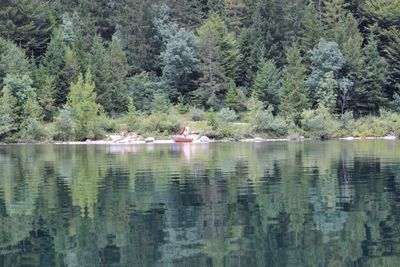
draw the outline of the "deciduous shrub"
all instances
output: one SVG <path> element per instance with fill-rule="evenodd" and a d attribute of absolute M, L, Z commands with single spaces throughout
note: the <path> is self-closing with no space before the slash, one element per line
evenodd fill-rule
<path fill-rule="evenodd" d="M 306 110 L 302 112 L 301 123 L 303 130 L 311 137 L 323 139 L 327 139 L 336 136 L 339 127 L 339 123 L 337 121 L 325 106 L 320 105 L 316 110 Z"/>

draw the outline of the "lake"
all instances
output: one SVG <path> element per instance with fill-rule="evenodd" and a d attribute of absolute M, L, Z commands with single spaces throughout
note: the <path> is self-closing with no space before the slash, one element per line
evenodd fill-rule
<path fill-rule="evenodd" d="M 400 266 L 400 141 L 371 141 L 287 142 L 145 145 L 12 145 L 0 146 L 0 266 L 270 266 Z"/>

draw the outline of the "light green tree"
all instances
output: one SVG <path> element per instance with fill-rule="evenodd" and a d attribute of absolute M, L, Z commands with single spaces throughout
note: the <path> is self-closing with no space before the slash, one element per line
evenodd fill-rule
<path fill-rule="evenodd" d="M 88 70 L 84 78 L 82 74 L 79 75 L 76 83 L 72 83 L 70 92 L 68 95 L 68 100 L 67 105 L 71 110 L 75 123 L 76 139 L 81 140 L 94 137 L 93 129 L 95 124 L 95 121 L 101 106 L 96 103 L 95 85 L 92 79 L 90 71 Z"/>

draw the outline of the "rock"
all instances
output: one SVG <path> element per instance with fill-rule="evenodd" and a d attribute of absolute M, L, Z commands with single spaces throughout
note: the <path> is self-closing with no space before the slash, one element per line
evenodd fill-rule
<path fill-rule="evenodd" d="M 201 143 L 209 143 L 210 141 L 210 139 L 206 136 L 201 136 L 199 140 L 200 140 Z"/>
<path fill-rule="evenodd" d="M 262 142 L 265 140 L 259 137 L 255 137 L 257 138 L 254 138 L 254 142 Z"/>
<path fill-rule="evenodd" d="M 149 137 L 145 139 L 145 143 L 154 143 L 155 139 L 154 137 Z"/>

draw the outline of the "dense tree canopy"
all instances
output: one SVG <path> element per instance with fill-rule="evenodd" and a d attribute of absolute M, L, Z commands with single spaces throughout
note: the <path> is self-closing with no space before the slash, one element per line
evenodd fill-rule
<path fill-rule="evenodd" d="M 107 115 L 120 116 L 128 113 L 130 100 L 139 112 L 151 113 L 159 96 L 187 111 L 190 106 L 217 111 L 226 108 L 240 112 L 246 112 L 246 99 L 253 95 L 266 106 L 272 106 L 274 115 L 279 115 L 301 127 L 300 115 L 304 109 L 316 109 L 321 105 L 333 115 L 349 112 L 357 117 L 379 113 L 383 109 L 393 108 L 392 102 L 400 92 L 400 3 L 395 0 L 328 0 L 322 1 L 308 0 L 215 0 L 211 1 L 145 0 L 83 1 L 7 0 L 0 3 L 0 97 L 14 97 L 18 117 L 12 119 L 13 131 L 20 129 L 21 117 L 28 91 L 32 91 L 43 113 L 38 121 L 52 122 L 66 106 L 72 83 L 76 84 L 80 74 L 90 70 L 92 76 L 96 102 Z M 6 114 L 11 108 L 5 107 L 3 111 L 4 125 L 10 124 Z"/>

